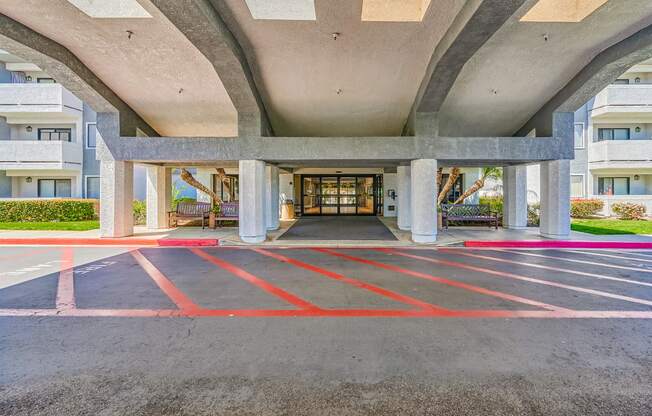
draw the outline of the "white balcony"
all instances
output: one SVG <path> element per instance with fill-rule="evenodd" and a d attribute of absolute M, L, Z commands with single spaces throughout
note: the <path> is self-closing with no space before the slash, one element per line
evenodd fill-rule
<path fill-rule="evenodd" d="M 83 155 L 82 143 L 73 142 L 51 141 L 15 140 L 0 140 L 0 170 L 12 171 L 19 170 L 57 170 L 80 171 L 82 167 Z"/>
<path fill-rule="evenodd" d="M 76 120 L 82 116 L 83 105 L 81 101 L 66 89 L 59 84 L 42 84 L 34 83 L 10 84 L 0 84 L 0 116 L 6 117 L 8 123 L 19 123 L 26 119 L 31 118 L 37 115 L 41 118 L 51 118 Z"/>
<path fill-rule="evenodd" d="M 652 84 L 631 84 L 629 85 L 611 85 L 602 91 L 595 97 L 591 111 L 591 116 L 594 121 L 627 123 L 632 122 L 637 123 L 648 122 L 652 121 Z"/>

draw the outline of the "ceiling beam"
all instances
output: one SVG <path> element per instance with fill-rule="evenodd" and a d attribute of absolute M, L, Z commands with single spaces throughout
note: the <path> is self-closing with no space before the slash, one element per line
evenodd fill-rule
<path fill-rule="evenodd" d="M 540 109 L 534 114 L 530 120 L 515 133 L 516 136 L 528 135 L 531 131 L 535 130 L 537 136 L 548 136 L 553 134 L 553 113 L 573 113 L 610 84 L 634 65 L 646 60 L 652 58 L 652 24 L 627 38 L 609 47 L 601 52 L 587 65 L 579 72 Z"/>
<path fill-rule="evenodd" d="M 150 0 L 166 17 L 208 60 L 213 66 L 233 104 L 238 114 L 238 136 L 252 136 L 271 135 L 272 131 L 263 101 L 259 93 L 247 58 L 240 44 L 233 34 L 216 8 L 207 0 Z"/>
<path fill-rule="evenodd" d="M 438 125 L 437 121 L 438 113 L 464 66 L 487 41 L 500 29 L 511 16 L 515 14 L 524 3 L 532 3 L 532 0 L 468 0 L 457 15 L 446 33 L 436 47 L 432 55 L 412 106 L 405 131 L 407 135 L 422 134 L 437 134 Z"/>

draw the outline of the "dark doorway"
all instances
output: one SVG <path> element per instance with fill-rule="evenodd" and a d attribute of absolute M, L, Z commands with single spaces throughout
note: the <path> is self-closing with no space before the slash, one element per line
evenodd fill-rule
<path fill-rule="evenodd" d="M 376 215 L 378 211 L 377 203 L 378 193 L 378 183 L 376 175 L 343 175 L 301 175 L 301 197 L 302 215 Z"/>

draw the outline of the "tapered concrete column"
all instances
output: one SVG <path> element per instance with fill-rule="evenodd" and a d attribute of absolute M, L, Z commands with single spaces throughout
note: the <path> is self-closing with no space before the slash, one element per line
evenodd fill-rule
<path fill-rule="evenodd" d="M 555 160 L 541 163 L 540 177 L 541 183 L 540 235 L 551 238 L 567 238 L 570 233 L 570 160 Z"/>
<path fill-rule="evenodd" d="M 398 200 L 397 205 L 398 213 L 397 224 L 400 230 L 410 230 L 411 228 L 411 166 L 397 166 L 397 173 Z"/>
<path fill-rule="evenodd" d="M 527 226 L 527 166 L 508 166 L 503 168 L 503 227 L 511 229 L 525 229 Z"/>
<path fill-rule="evenodd" d="M 280 227 L 279 216 L 279 167 L 272 165 L 265 166 L 265 195 L 266 199 L 265 203 L 266 209 L 266 224 L 267 230 L 276 230 Z"/>
<path fill-rule="evenodd" d="M 417 243 L 431 243 L 436 241 L 437 237 L 437 215 L 436 196 L 437 186 L 436 181 L 437 161 L 433 159 L 419 159 L 411 161 L 411 222 L 412 240 Z"/>
<path fill-rule="evenodd" d="M 146 170 L 147 174 L 146 183 L 146 204 L 147 208 L 146 219 L 147 229 L 159 229 L 168 227 L 167 218 L 167 213 L 171 208 L 170 204 L 171 198 L 171 169 L 160 166 L 147 166 Z"/>
<path fill-rule="evenodd" d="M 265 162 L 258 160 L 241 160 L 239 163 L 239 234 L 242 241 L 249 243 L 258 243 L 263 242 L 266 238 L 265 205 Z"/>
<path fill-rule="evenodd" d="M 133 163 L 122 161 L 108 161 L 101 161 L 100 170 L 101 179 L 100 194 L 100 233 L 101 237 L 123 237 L 133 235 Z"/>

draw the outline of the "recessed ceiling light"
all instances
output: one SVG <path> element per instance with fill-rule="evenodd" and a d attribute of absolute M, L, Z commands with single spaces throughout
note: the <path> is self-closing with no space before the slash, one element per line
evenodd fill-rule
<path fill-rule="evenodd" d="M 151 18 L 152 16 L 139 4 L 137 0 L 66 0 L 87 15 L 94 18 Z"/>
<path fill-rule="evenodd" d="M 606 3 L 609 0 L 539 0 L 528 12 L 526 15 L 521 18 L 521 21 L 528 22 L 580 22 Z"/>
<path fill-rule="evenodd" d="M 368 21 L 405 22 L 418 22 L 422 21 L 431 1 L 432 0 L 363 0 L 361 21 Z"/>
<path fill-rule="evenodd" d="M 245 0 L 253 18 L 261 20 L 316 20 L 316 16 L 314 0 Z"/>

